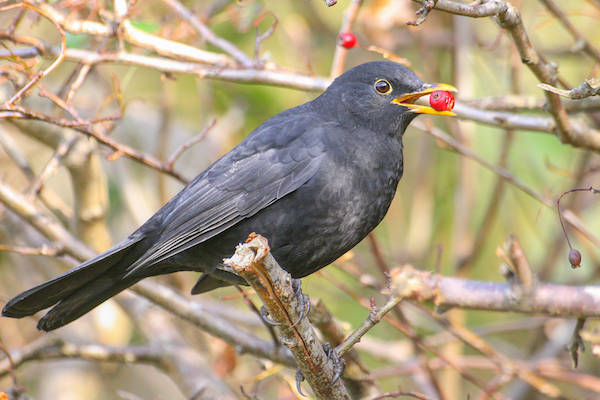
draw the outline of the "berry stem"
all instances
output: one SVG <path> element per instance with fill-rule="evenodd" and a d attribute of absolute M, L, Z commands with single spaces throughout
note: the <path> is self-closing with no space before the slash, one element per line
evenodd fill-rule
<path fill-rule="evenodd" d="M 571 189 L 562 193 L 559 197 L 557 201 L 557 209 L 560 223 L 564 234 L 571 251 L 573 249 L 567 233 L 565 225 L 563 221 L 560 205 L 561 199 L 566 195 L 573 192 L 584 191 L 591 192 L 594 194 L 600 194 L 600 190 L 594 188 L 592 186 L 585 188 L 577 188 Z"/>

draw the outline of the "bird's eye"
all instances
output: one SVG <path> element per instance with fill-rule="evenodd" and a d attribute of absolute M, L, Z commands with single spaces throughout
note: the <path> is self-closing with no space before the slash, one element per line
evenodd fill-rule
<path fill-rule="evenodd" d="M 382 79 L 380 79 L 375 82 L 374 86 L 375 90 L 381 94 L 388 94 L 392 91 L 392 87 L 390 83 L 386 80 Z"/>

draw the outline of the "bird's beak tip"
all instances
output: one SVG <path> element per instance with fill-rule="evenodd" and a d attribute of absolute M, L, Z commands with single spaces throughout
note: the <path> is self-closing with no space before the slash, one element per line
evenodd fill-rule
<path fill-rule="evenodd" d="M 426 105 L 418 105 L 413 103 L 419 98 L 430 94 L 433 92 L 438 90 L 456 93 L 458 91 L 454 86 L 443 83 L 435 83 L 431 84 L 425 83 L 419 91 L 408 93 L 400 97 L 394 99 L 392 102 L 400 106 L 408 107 L 409 112 L 445 116 L 455 116 L 456 114 L 450 111 L 438 111 Z"/>

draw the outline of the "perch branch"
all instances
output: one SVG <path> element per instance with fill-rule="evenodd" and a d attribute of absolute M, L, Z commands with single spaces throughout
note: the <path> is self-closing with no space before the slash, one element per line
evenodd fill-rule
<path fill-rule="evenodd" d="M 271 254 L 266 239 L 259 235 L 251 234 L 245 244 L 239 245 L 231 258 L 224 260 L 225 264 L 230 266 L 252 286 L 265 305 L 270 315 L 278 325 L 283 341 L 293 353 L 302 373 L 319 399 L 351 399 L 341 379 L 332 360 L 325 352 L 321 343 L 317 337 L 305 313 L 308 300 L 303 294 L 293 288 L 291 276 L 281 268 Z"/>

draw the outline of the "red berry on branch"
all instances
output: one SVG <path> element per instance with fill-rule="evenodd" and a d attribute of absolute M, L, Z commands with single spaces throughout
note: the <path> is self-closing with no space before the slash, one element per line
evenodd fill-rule
<path fill-rule="evenodd" d="M 356 37 L 353 33 L 349 32 L 344 32 L 346 33 L 341 33 L 338 37 L 338 45 L 342 46 L 345 48 L 350 49 L 354 47 L 357 43 L 357 41 Z"/>
<path fill-rule="evenodd" d="M 431 93 L 429 101 L 432 108 L 433 108 L 437 111 L 450 111 L 454 108 L 455 101 L 454 97 L 451 92 L 438 90 Z"/>
<path fill-rule="evenodd" d="M 572 248 L 569 252 L 568 259 L 570 263 L 572 268 L 577 268 L 581 266 L 581 262 L 582 258 L 581 253 L 577 250 Z"/>

